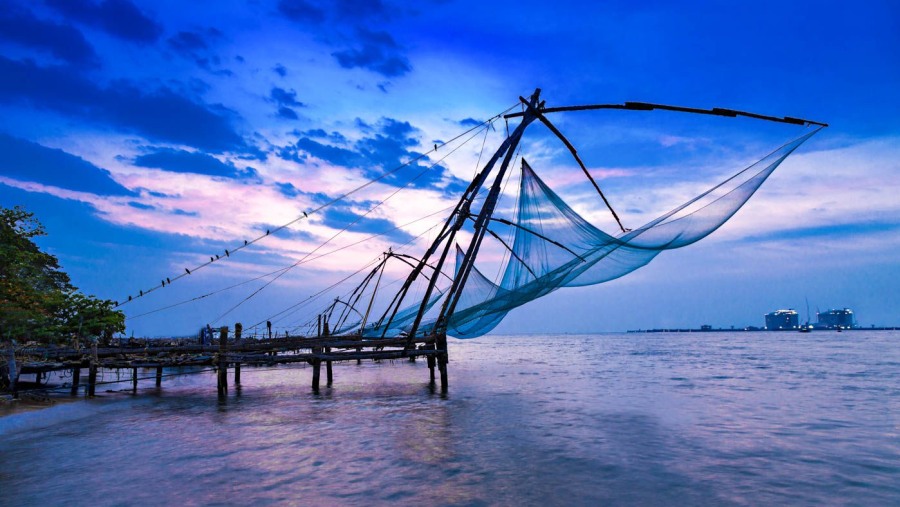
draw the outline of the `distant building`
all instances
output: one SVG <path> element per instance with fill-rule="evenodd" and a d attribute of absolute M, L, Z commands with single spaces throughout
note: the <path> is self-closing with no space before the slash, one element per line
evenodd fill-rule
<path fill-rule="evenodd" d="M 792 309 L 786 310 L 777 310 L 765 315 L 765 328 L 768 330 L 796 330 L 799 326 L 799 316 L 796 311 Z"/>
<path fill-rule="evenodd" d="M 855 327 L 854 312 L 850 309 L 845 308 L 841 309 L 832 309 L 825 312 L 821 312 L 817 314 L 817 323 L 816 327 L 828 329 L 849 329 Z"/>

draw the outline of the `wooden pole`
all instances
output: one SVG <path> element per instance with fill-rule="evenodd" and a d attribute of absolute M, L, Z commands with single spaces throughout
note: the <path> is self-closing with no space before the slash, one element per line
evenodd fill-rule
<path fill-rule="evenodd" d="M 427 357 L 427 364 L 430 371 L 430 383 L 432 386 L 435 385 L 436 378 L 435 375 L 435 358 L 432 354 Z"/>
<path fill-rule="evenodd" d="M 333 378 L 332 361 L 327 359 L 326 364 L 326 370 L 327 386 L 331 386 L 333 382 Z M 331 351 L 330 347 L 326 347 L 325 350 L 326 353 L 330 353 Z"/>
<path fill-rule="evenodd" d="M 447 392 L 448 388 L 448 376 L 447 371 L 448 355 L 446 335 L 442 333 L 443 334 L 438 335 L 436 342 L 436 346 L 438 353 L 437 361 L 440 372 L 441 382 L 441 392 Z"/>
<path fill-rule="evenodd" d="M 72 380 L 71 395 L 73 396 L 77 395 L 79 387 L 80 381 L 81 367 L 75 367 L 72 371 Z"/>
<path fill-rule="evenodd" d="M 138 382 L 138 370 L 136 367 L 132 368 L 132 392 L 136 394 Z"/>
<path fill-rule="evenodd" d="M 235 323 L 235 345 L 239 350 L 241 346 L 242 328 L 242 323 Z M 241 381 L 241 362 L 234 362 L 234 381 L 235 385 L 240 385 Z"/>
<path fill-rule="evenodd" d="M 321 360 L 315 357 L 312 361 L 313 370 L 312 383 L 312 388 L 314 392 L 319 392 L 320 380 Z"/>
<path fill-rule="evenodd" d="M 96 341 L 92 341 L 90 362 L 89 369 L 87 397 L 94 397 L 96 388 L 97 374 L 98 367 L 97 346 Z"/>
<path fill-rule="evenodd" d="M 221 397 L 227 395 L 227 351 L 228 329 L 226 326 L 220 327 L 218 367 L 217 386 L 218 395 Z"/>
<path fill-rule="evenodd" d="M 161 387 L 163 372 L 163 366 L 157 366 L 156 369 L 156 387 Z"/>

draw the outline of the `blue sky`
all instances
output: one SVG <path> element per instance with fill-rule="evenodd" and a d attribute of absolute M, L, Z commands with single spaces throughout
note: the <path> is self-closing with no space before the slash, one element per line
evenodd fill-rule
<path fill-rule="evenodd" d="M 86 293 L 121 301 L 218 255 L 225 259 L 122 307 L 135 335 L 188 334 L 207 323 L 255 322 L 302 301 L 368 263 L 389 246 L 421 252 L 428 231 L 471 178 L 483 152 L 498 144 L 506 128 L 502 120 L 450 154 L 432 149 L 541 87 L 548 106 L 636 101 L 737 109 L 820 120 L 832 124 L 800 148 L 727 225 L 696 245 L 663 254 L 635 274 L 598 286 L 559 291 L 509 315 L 498 332 L 585 332 L 673 326 L 761 325 L 764 312 L 785 307 L 853 307 L 861 324 L 900 324 L 899 262 L 900 233 L 900 7 L 894 2 L 609 2 L 429 2 L 260 0 L 252 2 L 194 2 L 114 0 L 6 2 L 0 12 L 0 204 L 25 206 L 47 225 L 49 236 L 41 240 Z M 745 120 L 631 112 L 555 116 L 629 225 L 672 208 L 802 132 L 802 128 Z M 540 133 L 527 147 L 531 165 L 583 215 L 611 232 L 613 226 L 559 146 Z M 350 197 L 226 257 L 224 252 L 304 215 L 385 171 L 418 160 Z M 274 277 L 255 278 L 339 248 L 334 254 L 300 263 L 236 309 L 225 313 Z M 199 300 L 146 316 L 140 314 L 194 298 Z M 316 252 L 315 248 L 352 222 L 353 227 Z M 283 325 L 303 322 L 305 307 Z M 205 294 L 236 284 L 243 285 L 209 296 Z"/>

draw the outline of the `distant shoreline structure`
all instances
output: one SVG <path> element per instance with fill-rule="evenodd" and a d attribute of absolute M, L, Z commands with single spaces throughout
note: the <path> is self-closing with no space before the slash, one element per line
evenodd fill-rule
<path fill-rule="evenodd" d="M 668 332 L 697 333 L 736 332 L 765 332 L 770 333 L 797 332 L 797 329 L 767 329 L 762 327 L 748 326 L 740 328 L 735 327 L 729 328 L 714 328 L 705 325 L 698 328 L 663 328 L 647 329 L 627 330 L 626 333 L 663 333 Z M 850 328 L 842 329 L 842 331 L 877 331 L 900 330 L 900 326 L 873 326 L 867 327 L 861 327 L 857 326 Z M 837 329 L 815 329 L 816 332 L 827 331 L 837 331 Z"/>

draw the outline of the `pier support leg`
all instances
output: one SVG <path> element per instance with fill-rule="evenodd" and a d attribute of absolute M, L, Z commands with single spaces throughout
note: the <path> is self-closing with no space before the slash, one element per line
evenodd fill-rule
<path fill-rule="evenodd" d="M 95 393 L 97 377 L 97 367 L 96 363 L 92 362 L 89 367 L 88 382 L 87 391 L 86 393 L 88 397 L 94 397 Z"/>
<path fill-rule="evenodd" d="M 75 397 L 78 393 L 80 381 L 81 368 L 77 367 L 72 369 L 72 380 L 71 395 Z"/>
<path fill-rule="evenodd" d="M 135 366 L 135 368 L 132 368 L 132 392 L 136 394 L 138 383 L 138 370 Z"/>
<path fill-rule="evenodd" d="M 441 334 L 436 338 L 435 346 L 438 351 L 437 363 L 440 371 L 441 383 L 441 391 L 445 393 L 448 389 L 448 377 L 447 373 L 448 353 L 446 335 Z"/>
<path fill-rule="evenodd" d="M 91 355 L 89 369 L 87 395 L 89 397 L 94 397 L 95 393 L 97 378 L 98 362 L 99 362 L 97 354 L 97 345 L 96 341 L 93 341 L 91 347 Z"/>
<path fill-rule="evenodd" d="M 327 386 L 331 386 L 333 382 L 333 371 L 332 367 L 333 361 L 327 360 L 326 363 L 326 374 Z M 331 349 L 329 348 L 325 348 L 325 353 L 330 353 Z"/>
<path fill-rule="evenodd" d="M 441 385 L 441 392 L 447 392 L 448 388 L 447 362 L 447 358 L 446 354 L 443 354 L 438 357 L 438 366 L 440 371 Z"/>
<path fill-rule="evenodd" d="M 235 347 L 238 351 L 242 350 L 242 328 L 243 328 L 241 323 L 236 323 L 234 327 L 235 331 L 235 336 L 234 343 Z M 234 385 L 240 385 L 241 381 L 241 364 L 237 361 L 234 365 Z"/>
<path fill-rule="evenodd" d="M 156 387 L 161 387 L 163 371 L 163 367 L 161 366 L 157 366 L 156 371 Z"/>
<path fill-rule="evenodd" d="M 218 394 L 221 397 L 227 395 L 227 350 L 228 328 L 224 326 L 220 328 L 218 365 L 217 388 Z"/>
<path fill-rule="evenodd" d="M 435 372 L 436 361 L 434 355 L 427 356 L 427 361 L 428 367 L 430 371 L 430 385 L 434 385 L 436 381 Z"/>
<path fill-rule="evenodd" d="M 312 363 L 313 369 L 312 383 L 312 387 L 313 391 L 318 392 L 320 384 L 320 380 L 321 360 L 315 358 Z"/>

